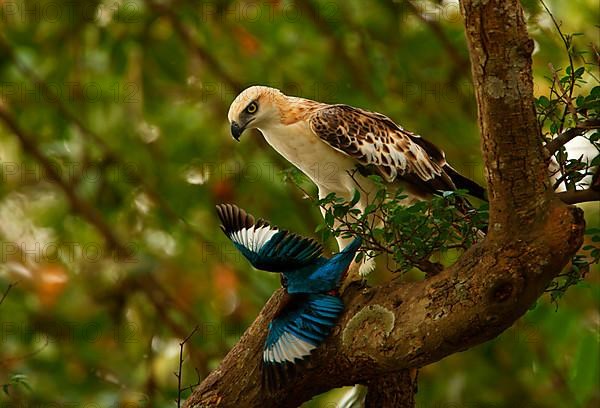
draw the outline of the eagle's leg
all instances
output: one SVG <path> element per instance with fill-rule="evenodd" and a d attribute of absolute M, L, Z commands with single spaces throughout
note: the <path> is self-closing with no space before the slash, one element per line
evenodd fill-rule
<path fill-rule="evenodd" d="M 373 271 L 376 265 L 375 257 L 370 250 L 359 263 L 353 261 L 349 268 L 349 269 L 346 279 L 346 283 L 363 280 L 369 274 Z M 354 237 L 345 238 L 337 235 L 336 240 L 338 246 L 338 250 L 341 251 L 353 241 Z M 332 229 L 337 230 L 342 226 L 342 222 L 336 219 L 335 218 Z M 365 206 L 360 200 L 355 207 L 363 211 Z M 321 199 L 327 196 L 330 192 L 322 192 L 320 189 L 319 196 Z M 353 194 L 345 194 L 341 196 L 350 201 Z M 326 208 L 320 208 L 323 218 L 325 218 Z"/>

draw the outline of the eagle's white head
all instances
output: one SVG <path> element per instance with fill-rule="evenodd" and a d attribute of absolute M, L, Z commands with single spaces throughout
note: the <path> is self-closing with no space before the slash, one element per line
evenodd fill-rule
<path fill-rule="evenodd" d="M 262 128 L 268 128 L 269 126 L 281 123 L 282 109 L 287 103 L 287 97 L 277 89 L 264 86 L 251 86 L 240 93 L 234 100 L 230 106 L 228 114 L 228 119 L 231 126 L 231 133 L 234 138 L 239 141 L 240 135 L 247 129 Z"/>

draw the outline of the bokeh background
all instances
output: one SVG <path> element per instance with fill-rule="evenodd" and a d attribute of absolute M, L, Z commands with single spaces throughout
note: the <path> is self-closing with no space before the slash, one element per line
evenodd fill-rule
<path fill-rule="evenodd" d="M 253 320 L 279 282 L 277 275 L 253 271 L 220 232 L 213 209 L 216 203 L 233 202 L 281 226 L 318 238 L 319 210 L 287 179 L 289 166 L 256 134 L 246 134 L 239 145 L 230 138 L 226 114 L 229 103 L 241 89 L 252 84 L 271 85 L 291 94 L 333 103 L 345 103 L 382 112 L 442 147 L 453 166 L 480 182 L 484 181 L 468 55 L 457 1 L 399 1 L 383 0 L 161 1 L 157 0 L 49 1 L 0 0 L 0 300 L 0 367 L 0 406 L 175 407 L 180 342 L 198 327 L 185 349 L 182 382 L 186 388 L 205 377 L 219 362 Z M 418 407 L 592 407 L 600 403 L 599 368 L 600 283 L 597 269 L 555 305 L 545 295 L 518 323 L 495 340 L 420 370 Z M 537 0 L 524 1 L 531 34 L 537 43 L 534 58 L 536 96 L 548 93 L 549 62 L 557 68 L 566 66 L 567 56 L 555 27 Z M 546 1 L 565 33 L 579 32 L 574 45 L 582 50 L 598 45 L 600 13 L 598 0 Z M 306 407 L 332 407 L 345 390 L 334 390 L 307 403 Z M 588 225 L 598 225 L 598 203 L 585 206 Z M 389 278 L 382 269 L 371 278 L 372 283 Z"/>

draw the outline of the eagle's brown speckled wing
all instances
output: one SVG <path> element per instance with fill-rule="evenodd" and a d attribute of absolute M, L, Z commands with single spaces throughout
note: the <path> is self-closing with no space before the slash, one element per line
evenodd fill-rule
<path fill-rule="evenodd" d="M 310 126 L 312 131 L 326 143 L 335 149 L 355 159 L 366 168 L 374 168 L 388 183 L 399 179 L 406 181 L 424 191 L 431 193 L 442 190 L 455 190 L 456 186 L 445 171 L 446 164 L 444 153 L 432 144 L 398 126 L 390 119 L 382 114 L 371 112 L 345 105 L 333 105 L 313 112 L 310 118 Z"/>

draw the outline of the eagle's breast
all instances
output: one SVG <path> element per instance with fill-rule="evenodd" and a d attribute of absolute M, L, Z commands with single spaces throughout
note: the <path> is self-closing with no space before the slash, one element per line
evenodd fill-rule
<path fill-rule="evenodd" d="M 349 173 L 354 171 L 356 164 L 353 159 L 330 147 L 314 134 L 306 121 L 299 121 L 289 125 L 279 125 L 271 126 L 266 129 L 259 129 L 269 144 L 280 154 L 300 170 L 318 186 L 320 194 L 324 191 L 335 192 L 344 196 L 352 193 L 356 186 Z"/>

